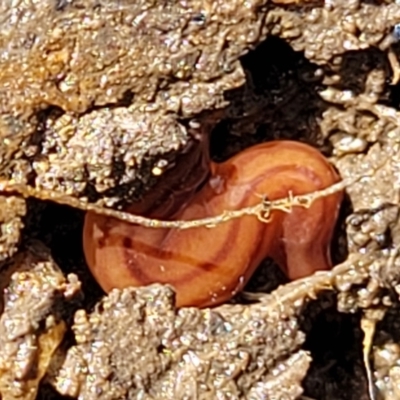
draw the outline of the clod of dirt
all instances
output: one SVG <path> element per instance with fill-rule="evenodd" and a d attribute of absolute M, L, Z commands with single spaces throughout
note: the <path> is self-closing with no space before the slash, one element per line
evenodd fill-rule
<path fill-rule="evenodd" d="M 0 319 L 0 392 L 3 400 L 12 400 L 16 399 L 31 400 L 35 399 L 40 381 L 46 373 L 51 361 L 53 354 L 62 341 L 67 328 L 65 319 L 70 302 L 75 298 L 80 291 L 80 283 L 73 274 L 66 279 L 50 257 L 48 251 L 36 243 L 24 253 L 20 253 L 13 263 L 8 267 L 7 274 L 11 274 L 10 281 L 5 292 L 5 299 L 4 310 Z M 6 274 L 3 270 L 2 281 Z"/>
<path fill-rule="evenodd" d="M 310 1 L 280 0 L 167 2 L 144 0 L 49 0 L 0 4 L 1 87 L 0 112 L 0 187 L 4 179 L 55 191 L 64 196 L 118 208 L 140 197 L 163 204 L 168 190 L 179 191 L 180 183 L 191 176 L 190 191 L 207 173 L 203 150 L 211 133 L 211 154 L 219 160 L 246 146 L 272 138 L 291 138 L 311 142 L 328 154 L 348 184 L 337 241 L 333 245 L 334 260 L 341 265 L 331 271 L 256 297 L 261 303 L 225 306 L 214 310 L 174 309 L 172 291 L 159 286 L 114 292 L 100 301 L 95 294 L 76 238 L 81 236 L 79 221 L 64 222 L 65 209 L 32 202 L 25 220 L 25 201 L 17 197 L 2 196 L 0 259 L 8 262 L 2 270 L 1 286 L 6 288 L 4 311 L 0 321 L 0 390 L 4 398 L 20 394 L 33 398 L 42 377 L 55 387 L 54 399 L 67 394 L 81 399 L 150 398 L 183 398 L 194 393 L 205 398 L 223 396 L 237 399 L 270 397 L 296 399 L 304 389 L 306 396 L 317 399 L 368 400 L 373 383 L 386 400 L 396 397 L 399 371 L 397 321 L 399 317 L 399 188 L 400 122 L 398 89 L 400 48 L 396 28 L 400 21 L 400 6 L 397 2 L 348 0 Z M 357 315 L 364 322 L 375 313 L 385 317 L 376 325 L 371 374 L 368 378 L 360 342 L 342 357 L 306 341 L 308 352 L 303 349 L 305 337 L 325 338 L 323 329 L 332 328 L 345 312 Z M 79 281 L 62 273 L 79 270 L 87 299 L 76 313 L 70 337 L 63 337 L 77 306 L 69 297 L 78 291 Z M 34 236 L 49 245 L 62 270 L 57 268 L 47 252 L 36 244 L 25 252 L 26 241 Z M 315 296 L 319 317 L 315 318 L 311 307 L 301 308 Z M 328 292 L 338 313 L 325 306 L 322 294 Z M 10 270 L 22 267 L 27 272 L 18 272 L 9 283 Z M 39 387 L 38 398 L 45 396 Z M 26 226 L 21 237 L 22 220 Z M 93 311 L 89 305 L 98 302 Z"/>
<path fill-rule="evenodd" d="M 115 290 L 97 305 L 95 311 L 88 315 L 83 309 L 76 313 L 73 328 L 77 344 L 68 350 L 64 363 L 55 378 L 55 386 L 61 394 L 84 399 L 99 399 L 134 398 L 181 399 L 195 397 L 202 399 L 234 397 L 239 398 L 246 396 L 256 399 L 263 399 L 270 396 L 281 398 L 295 399 L 302 392 L 300 384 L 308 367 L 311 358 L 299 348 L 305 337 L 299 330 L 293 310 L 286 310 L 285 317 L 265 303 L 260 303 L 248 306 L 220 307 L 214 310 L 201 310 L 190 308 L 175 310 L 173 292 L 169 287 L 153 285 L 146 288 Z"/>

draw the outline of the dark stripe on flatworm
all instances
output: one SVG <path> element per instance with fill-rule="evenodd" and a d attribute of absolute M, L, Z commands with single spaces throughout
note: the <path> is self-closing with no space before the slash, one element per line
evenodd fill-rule
<path fill-rule="evenodd" d="M 103 236 L 99 238 L 97 242 L 99 249 L 101 249 L 105 247 L 106 243 L 105 237 L 103 234 Z"/>
<path fill-rule="evenodd" d="M 131 249 L 133 244 L 131 238 L 127 236 L 126 235 L 123 239 L 123 247 L 129 249 Z"/>

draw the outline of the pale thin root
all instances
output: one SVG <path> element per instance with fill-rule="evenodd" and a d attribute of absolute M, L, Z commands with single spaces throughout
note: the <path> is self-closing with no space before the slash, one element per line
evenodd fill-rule
<path fill-rule="evenodd" d="M 311 299 L 317 295 L 320 291 L 331 290 L 335 287 L 335 281 L 336 277 L 341 276 L 350 272 L 361 262 L 365 265 L 370 264 L 369 255 L 363 255 L 357 253 L 350 257 L 342 263 L 335 266 L 334 269 L 327 271 L 319 271 L 310 276 L 295 280 L 284 285 L 278 288 L 272 293 L 279 303 L 289 307 L 291 305 L 295 304 L 296 301 L 300 299 Z"/>
<path fill-rule="evenodd" d="M 373 372 L 371 367 L 370 360 L 370 355 L 377 323 L 381 321 L 384 317 L 386 313 L 386 310 L 383 306 L 382 308 L 372 309 L 365 309 L 361 321 L 361 328 L 364 334 L 363 344 L 363 360 L 365 368 L 367 373 L 368 387 L 369 396 L 371 400 L 375 400 L 376 398 L 375 394 L 376 388 L 375 388 Z"/>
<path fill-rule="evenodd" d="M 296 313 L 303 303 L 298 301 L 310 300 L 315 299 L 320 292 L 335 288 L 335 281 L 337 276 L 342 276 L 351 272 L 353 274 L 356 267 L 360 263 L 366 266 L 370 265 L 373 261 L 369 259 L 369 255 L 355 254 L 342 263 L 334 267 L 334 269 L 327 271 L 319 271 L 310 276 L 295 280 L 277 288 L 275 291 L 264 297 L 261 301 L 268 303 L 268 307 L 271 307 L 271 310 L 276 310 L 280 312 L 291 312 Z M 369 329 L 373 328 L 371 321 L 378 321 L 382 319 L 385 311 L 383 307 L 382 309 L 373 309 L 364 311 L 363 324 L 362 329 L 365 330 L 365 324 L 367 324 Z M 364 344 L 364 357 L 370 350 L 370 344 L 371 340 L 367 338 Z M 399 254 L 400 246 L 393 250 L 393 254 Z M 373 330 L 367 332 L 370 338 Z"/>
<path fill-rule="evenodd" d="M 189 229 L 203 226 L 211 228 L 221 223 L 242 217 L 246 215 L 252 215 L 257 217 L 261 222 L 268 223 L 271 221 L 270 215 L 273 210 L 279 210 L 287 213 L 291 212 L 293 207 L 300 207 L 309 208 L 314 201 L 320 198 L 328 196 L 342 190 L 352 183 L 366 176 L 365 174 L 352 179 L 345 179 L 327 188 L 310 193 L 294 197 L 292 192 L 288 192 L 288 197 L 272 201 L 268 201 L 265 196 L 262 196 L 262 201 L 258 204 L 237 210 L 228 210 L 219 215 L 195 220 L 187 220 L 167 221 L 148 218 L 130 213 L 112 209 L 91 203 L 86 200 L 74 198 L 52 190 L 44 189 L 39 189 L 26 185 L 13 182 L 13 180 L 0 180 L 0 192 L 13 194 L 17 194 L 25 198 L 31 197 L 43 200 L 48 200 L 52 201 L 86 211 L 91 211 L 101 215 L 111 217 L 125 222 L 139 225 L 151 228 L 168 228 Z"/>
<path fill-rule="evenodd" d="M 271 215 L 270 210 L 260 210 L 256 215 L 259 221 L 266 224 L 270 223 L 272 219 Z"/>
<path fill-rule="evenodd" d="M 368 389 L 370 400 L 375 400 L 374 389 L 373 373 L 371 369 L 370 361 L 369 359 L 374 335 L 377 321 L 368 318 L 364 315 L 361 320 L 361 328 L 364 333 L 364 337 L 362 345 L 363 345 L 363 361 L 367 374 L 368 385 Z"/>

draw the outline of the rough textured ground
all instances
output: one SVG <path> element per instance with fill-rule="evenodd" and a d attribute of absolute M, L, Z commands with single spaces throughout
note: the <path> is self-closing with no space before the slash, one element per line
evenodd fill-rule
<path fill-rule="evenodd" d="M 161 287 L 115 292 L 105 298 L 85 267 L 81 241 L 83 212 L 55 202 L 4 194 L 1 198 L 0 258 L 3 262 L 1 288 L 6 288 L 0 321 L 0 391 L 3 399 L 60 399 L 67 395 L 84 399 L 195 399 L 294 399 L 302 394 L 312 399 L 365 400 L 378 395 L 387 400 L 400 398 L 399 271 L 400 97 L 399 37 L 400 6 L 393 1 L 305 0 L 197 1 L 103 0 L 33 0 L 22 2 L 3 1 L 0 5 L 0 166 L 1 178 L 40 189 L 52 189 L 68 197 L 119 208 L 142 196 L 154 196 L 182 179 L 182 160 L 190 164 L 189 172 L 199 173 L 198 151 L 210 134 L 212 158 L 219 161 L 250 145 L 275 138 L 290 138 L 311 143 L 330 157 L 344 179 L 365 176 L 349 185 L 332 248 L 337 268 L 302 282 L 288 284 L 267 295 L 285 280 L 271 262 L 263 264 L 246 290 L 235 302 L 212 310 L 174 309 L 172 291 Z M 363 326 L 378 321 L 370 354 L 371 378 L 363 358 Z"/>

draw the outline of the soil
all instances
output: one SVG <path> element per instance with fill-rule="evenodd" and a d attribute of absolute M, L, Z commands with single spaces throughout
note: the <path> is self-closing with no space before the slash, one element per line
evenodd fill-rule
<path fill-rule="evenodd" d="M 400 86 L 400 5 L 393 1 L 329 0 L 175 1 L 125 0 L 50 0 L 0 4 L 2 49 L 0 87 L 4 88 L 0 103 L 0 176 L 16 188 L 1 196 L 0 231 L 1 288 L 5 290 L 0 321 L 0 392 L 4 400 L 18 399 L 247 399 L 390 400 L 400 398 L 399 282 Z M 264 262 L 246 288 L 232 303 L 210 310 L 174 309 L 172 289 L 163 286 L 115 291 L 106 297 L 88 271 L 81 246 L 84 211 L 68 204 L 68 198 L 120 210 L 133 201 L 163 196 L 165 190 L 177 188 L 184 167 L 197 177 L 205 173 L 196 158 L 200 147 L 209 136 L 211 158 L 220 161 L 255 143 L 286 138 L 306 142 L 320 149 L 331 161 L 348 184 L 332 246 L 335 269 L 300 282 L 288 283 L 281 271 L 268 259 Z M 25 196 L 24 187 L 32 187 L 43 196 Z M 373 334 L 371 347 L 366 339 Z"/>

